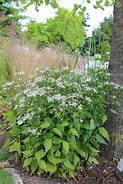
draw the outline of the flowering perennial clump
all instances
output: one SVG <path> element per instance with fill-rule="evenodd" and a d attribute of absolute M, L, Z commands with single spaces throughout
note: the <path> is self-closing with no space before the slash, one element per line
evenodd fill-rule
<path fill-rule="evenodd" d="M 107 118 L 105 114 L 106 99 L 109 91 L 108 79 L 108 75 L 106 75 L 106 69 L 96 69 L 91 71 L 87 75 L 80 72 L 77 72 L 66 69 L 60 71 L 47 68 L 43 70 L 37 70 L 38 74 L 32 76 L 27 80 L 24 81 L 22 74 L 18 74 L 20 85 L 13 82 L 3 86 L 5 94 L 9 95 L 10 108 L 7 114 L 8 121 L 10 122 L 10 136 L 14 143 L 10 146 L 10 150 L 16 153 L 21 159 L 25 168 L 29 169 L 32 174 L 36 172 L 47 175 L 57 175 L 65 178 L 68 176 L 74 177 L 76 169 L 83 167 L 83 163 L 98 163 L 97 158 L 99 151 L 100 144 L 106 144 L 106 140 L 110 140 L 107 132 L 103 126 Z"/>

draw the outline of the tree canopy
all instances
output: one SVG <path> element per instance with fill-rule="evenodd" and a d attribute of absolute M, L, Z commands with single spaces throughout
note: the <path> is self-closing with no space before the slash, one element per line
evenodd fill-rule
<path fill-rule="evenodd" d="M 89 52 L 91 56 L 92 55 L 99 53 L 101 54 L 102 53 L 104 57 L 104 54 L 110 52 L 111 46 L 112 31 L 113 17 L 111 16 L 107 18 L 105 16 L 104 21 L 101 22 L 98 28 L 95 28 L 92 33 L 92 36 L 87 38 L 85 41 L 85 43 L 82 51 L 85 53 Z M 107 58 L 106 59 L 107 61 Z"/>
<path fill-rule="evenodd" d="M 26 17 L 22 15 L 21 16 L 21 11 L 20 7 L 17 7 L 17 2 L 13 0 L 9 0 L 3 1 L 5 0 L 0 0 L 0 35 L 8 36 L 12 30 L 13 33 L 19 34 L 18 33 L 21 27 L 21 24 L 19 22 L 20 19 L 24 19 Z"/>
<path fill-rule="evenodd" d="M 58 0 L 20 0 L 21 3 L 26 5 L 27 6 L 32 5 L 30 4 L 35 4 L 36 6 L 37 7 L 44 3 L 47 5 L 51 5 L 53 8 L 57 8 L 58 6 Z M 112 6 L 114 4 L 115 0 L 96 0 L 95 3 L 94 8 L 99 8 L 104 9 L 104 6 Z M 91 0 L 86 0 L 87 3 L 91 3 L 93 1 Z"/>
<path fill-rule="evenodd" d="M 84 13 L 82 12 L 83 13 L 77 12 L 73 17 L 74 10 L 70 11 L 66 9 L 62 8 L 58 8 L 56 15 L 54 18 L 51 18 L 47 19 L 46 23 L 38 23 L 35 21 L 31 21 L 27 26 L 27 31 L 25 32 L 26 36 L 27 39 L 32 42 L 37 44 L 38 46 L 39 47 L 46 46 L 50 44 L 56 44 L 63 43 L 65 46 L 66 47 L 73 51 L 74 50 L 78 48 L 79 48 L 81 43 L 84 43 L 85 37 L 86 36 L 85 33 L 84 27 L 82 23 L 84 19 Z"/>

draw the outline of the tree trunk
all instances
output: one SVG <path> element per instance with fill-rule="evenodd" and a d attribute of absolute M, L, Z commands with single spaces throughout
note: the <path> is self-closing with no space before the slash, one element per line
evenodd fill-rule
<path fill-rule="evenodd" d="M 113 28 L 112 44 L 112 48 L 110 60 L 109 69 L 110 77 L 110 81 L 118 85 L 122 85 L 123 87 L 123 0 L 116 0 L 114 8 Z M 117 114 L 115 114 L 109 111 L 108 114 L 108 122 L 106 126 L 111 136 L 111 141 L 108 148 L 109 148 L 108 153 L 110 153 L 110 156 L 114 156 L 118 158 L 121 157 L 123 158 L 123 90 L 119 92 L 118 91 L 119 90 L 115 88 L 115 92 L 116 90 L 118 92 L 117 96 L 118 99 L 120 103 L 120 105 L 114 105 L 111 107 L 119 113 Z"/>

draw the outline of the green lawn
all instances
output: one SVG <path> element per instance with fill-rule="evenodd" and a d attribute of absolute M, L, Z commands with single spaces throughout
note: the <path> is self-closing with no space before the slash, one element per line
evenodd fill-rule
<path fill-rule="evenodd" d="M 7 172 L 0 170 L 0 184 L 15 184 L 15 183 L 12 178 L 11 176 L 12 175 Z"/>

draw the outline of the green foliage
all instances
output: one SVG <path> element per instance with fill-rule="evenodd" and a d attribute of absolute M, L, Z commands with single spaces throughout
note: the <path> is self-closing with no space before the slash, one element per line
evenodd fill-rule
<path fill-rule="evenodd" d="M 25 32 L 27 40 L 31 42 L 35 43 L 39 46 L 38 47 L 46 46 L 50 44 L 53 44 L 64 43 L 65 47 L 69 48 L 69 50 L 74 50 L 80 47 L 80 43 L 84 43 L 85 36 L 85 32 L 84 27 L 82 23 L 84 18 L 84 13 L 82 12 L 83 13 L 76 12 L 76 16 L 75 14 L 74 16 L 75 10 L 70 11 L 66 9 L 62 8 L 58 8 L 56 15 L 54 18 L 51 18 L 47 19 L 46 23 L 38 23 L 35 21 L 31 21 L 27 26 L 27 31 Z"/>
<path fill-rule="evenodd" d="M 11 70 L 6 60 L 5 53 L 1 46 L 0 47 L 0 85 L 1 85 L 6 82 L 10 80 L 11 78 Z"/>
<path fill-rule="evenodd" d="M 99 24 L 101 25 L 97 28 L 93 30 L 92 35 L 92 36 L 87 38 L 85 41 L 85 42 L 82 52 L 87 53 L 85 54 L 89 53 L 91 55 L 97 54 L 101 54 L 102 58 L 103 61 L 107 61 L 109 57 L 109 53 L 111 49 L 111 43 L 112 33 L 112 29 L 113 19 L 111 15 L 109 18 L 104 18 L 104 21 Z"/>
<path fill-rule="evenodd" d="M 18 6 L 14 6 L 18 4 L 17 3 L 15 0 L 11 0 L 3 1 L 5 0 L 0 0 L 0 18 L 1 16 L 0 21 L 0 36 L 10 36 L 10 32 L 13 32 L 13 34 L 19 34 L 19 33 L 21 29 L 21 22 L 20 24 L 19 20 L 27 18 L 26 17 L 21 15 L 20 13 L 22 12 L 20 7 Z"/>
<path fill-rule="evenodd" d="M 98 164 L 97 157 L 99 153 L 100 144 L 105 144 L 109 137 L 107 132 L 103 126 L 108 117 L 105 114 L 106 99 L 110 88 L 107 82 L 108 78 L 107 71 L 106 69 L 98 69 L 90 70 L 87 75 L 77 71 L 73 71 L 66 69 L 59 71 L 46 68 L 46 69 L 39 71 L 39 77 L 33 76 L 27 81 L 24 81 L 21 74 L 17 74 L 20 82 L 20 86 L 13 83 L 8 83 L 3 86 L 4 93 L 9 97 L 10 104 L 10 108 L 6 115 L 7 119 L 10 123 L 10 136 L 13 141 L 9 150 L 15 152 L 22 161 L 25 168 L 29 170 L 33 173 L 38 172 L 45 175 L 53 175 L 66 178 L 69 176 L 74 177 L 76 169 L 83 167 L 83 164 L 87 162 Z"/>
<path fill-rule="evenodd" d="M 12 178 L 11 174 L 8 173 L 8 172 L 0 170 L 0 184 L 15 184 L 15 183 Z"/>
<path fill-rule="evenodd" d="M 94 6 L 94 8 L 95 8 L 98 9 L 96 8 L 105 9 L 103 8 L 108 7 L 114 5 L 115 1 L 116 0 L 96 0 L 96 2 Z M 91 1 L 90 0 L 90 2 L 91 2 Z"/>
<path fill-rule="evenodd" d="M 20 0 L 20 1 L 24 6 L 25 4 L 25 8 L 26 8 L 31 5 L 34 4 L 35 4 L 35 7 L 38 12 L 38 8 L 41 4 L 45 3 L 45 5 L 51 5 L 53 9 L 54 8 L 57 8 L 58 6 L 57 0 L 30 0 L 28 1 L 24 0 Z"/>
<path fill-rule="evenodd" d="M 107 55 L 105 54 L 108 53 L 109 53 L 111 49 L 111 45 L 112 31 L 113 19 L 111 15 L 109 18 L 105 18 L 103 22 L 101 23 L 99 28 L 94 30 L 93 33 L 93 38 L 95 35 L 96 45 L 98 53 L 102 53 L 101 54 L 104 58 L 105 59 Z"/>
<path fill-rule="evenodd" d="M 0 149 L 0 162 L 2 161 L 6 161 L 4 160 L 8 159 L 8 154 L 9 150 L 6 148 L 2 148 L 4 149 Z"/>
<path fill-rule="evenodd" d="M 53 8 L 57 8 L 58 6 L 58 0 L 31 0 L 27 1 L 25 0 L 21 0 L 19 1 L 23 4 L 27 4 L 25 5 L 28 6 L 34 4 L 36 5 L 36 8 L 39 8 L 37 7 L 44 3 L 47 5 L 51 5 Z M 96 0 L 95 3 L 94 8 L 99 8 L 104 9 L 104 7 L 112 6 L 115 2 L 115 0 Z M 90 3 L 93 1 L 91 0 L 85 0 L 88 2 L 86 3 Z"/>

